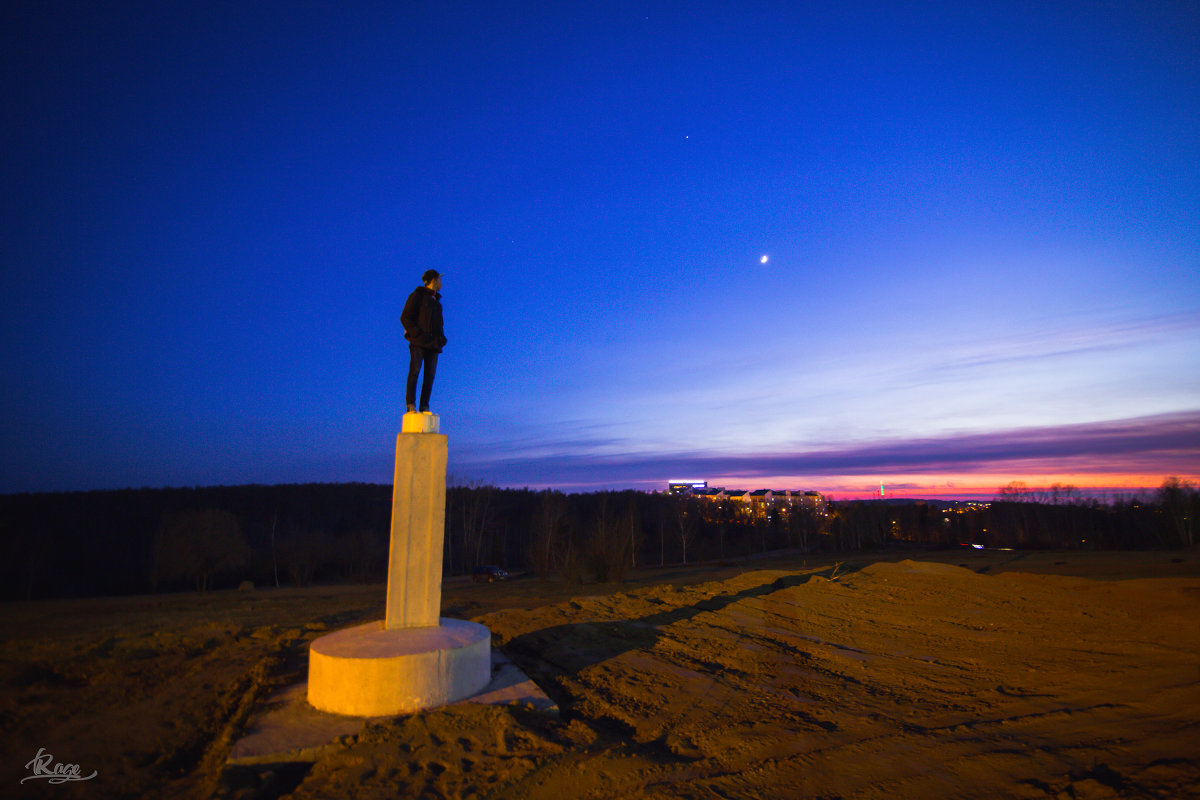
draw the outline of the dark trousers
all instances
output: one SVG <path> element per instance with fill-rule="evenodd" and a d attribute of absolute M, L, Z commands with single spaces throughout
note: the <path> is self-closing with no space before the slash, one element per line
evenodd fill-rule
<path fill-rule="evenodd" d="M 425 349 L 415 344 L 410 344 L 410 362 L 406 388 L 406 405 L 411 406 L 416 405 L 416 387 L 418 376 L 423 366 L 424 372 L 421 389 L 420 411 L 425 411 L 429 409 L 430 398 L 439 354 L 435 351 Z"/>

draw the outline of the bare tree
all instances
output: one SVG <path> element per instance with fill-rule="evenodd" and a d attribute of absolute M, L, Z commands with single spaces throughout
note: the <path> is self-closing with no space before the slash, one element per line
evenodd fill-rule
<path fill-rule="evenodd" d="M 641 527 L 636 499 L 630 495 L 624 526 L 628 529 L 630 566 L 637 567 L 637 553 L 642 544 Z"/>
<path fill-rule="evenodd" d="M 1051 485 L 1050 490 L 1050 502 L 1055 505 L 1069 505 L 1075 503 L 1079 497 L 1079 492 L 1075 486 L 1067 484 L 1056 483 Z"/>
<path fill-rule="evenodd" d="M 1194 545 L 1195 516 L 1200 509 L 1200 494 L 1191 482 L 1173 476 L 1164 480 L 1156 494 L 1156 499 L 1167 521 L 1168 529 L 1175 539 L 1172 543 L 1184 546 Z"/>
<path fill-rule="evenodd" d="M 631 513 L 619 517 L 610 510 L 610 495 L 601 493 L 589 527 L 588 556 L 595 579 L 600 582 L 622 581 L 630 565 L 630 550 L 632 539 L 630 527 L 635 517 Z"/>
<path fill-rule="evenodd" d="M 191 579 L 198 591 L 206 591 L 211 578 L 244 568 L 249 561 L 249 548 L 241 532 L 238 520 L 231 512 L 212 509 L 179 512 L 165 516 L 159 528 L 153 551 L 152 588 L 156 591 L 159 579 L 176 580 Z"/>
<path fill-rule="evenodd" d="M 336 550 L 339 559 L 342 574 L 360 583 L 367 583 L 371 578 L 383 573 L 388 552 L 385 544 L 375 532 L 369 529 L 363 528 L 352 531 L 339 539 L 339 545 Z"/>
<path fill-rule="evenodd" d="M 694 540 L 698 524 L 696 504 L 687 497 L 681 496 L 674 499 L 672 508 L 682 551 L 682 563 L 687 564 L 687 552 L 688 544 Z"/>
<path fill-rule="evenodd" d="M 270 537 L 270 541 L 275 587 L 280 588 L 277 553 L 276 548 L 276 536 L 275 538 L 279 514 L 277 510 L 273 516 Z"/>
<path fill-rule="evenodd" d="M 496 492 L 495 487 L 476 483 L 472 483 L 456 492 L 460 502 L 459 514 L 463 530 L 465 556 L 469 554 L 463 565 L 467 570 L 483 563 L 483 556 L 486 549 L 487 535 L 491 522 L 492 507 Z"/>
<path fill-rule="evenodd" d="M 1030 500 L 1030 491 L 1026 483 L 1022 481 L 1013 481 L 999 489 L 997 493 L 997 500 L 1005 502 L 1024 502 Z"/>
<path fill-rule="evenodd" d="M 660 537 L 660 567 L 665 566 L 665 536 L 667 517 L 671 514 L 671 510 L 666 503 L 657 503 L 658 515 L 657 513 Z"/>
<path fill-rule="evenodd" d="M 561 556 L 560 551 L 564 544 L 563 538 L 568 534 L 566 530 L 566 498 L 562 493 L 554 491 L 545 491 L 540 493 L 539 500 L 533 523 L 533 536 L 529 544 L 528 561 L 530 567 L 539 578 L 545 578 L 555 567 Z"/>
<path fill-rule="evenodd" d="M 326 560 L 329 554 L 330 544 L 328 535 L 321 531 L 308 529 L 295 532 L 280 541 L 279 548 L 280 560 L 293 583 L 298 586 L 308 585 L 313 579 L 318 569 Z"/>
<path fill-rule="evenodd" d="M 821 512 L 805 505 L 791 507 L 787 520 L 789 544 L 794 540 L 803 552 L 809 552 L 811 535 L 819 531 L 819 516 Z"/>

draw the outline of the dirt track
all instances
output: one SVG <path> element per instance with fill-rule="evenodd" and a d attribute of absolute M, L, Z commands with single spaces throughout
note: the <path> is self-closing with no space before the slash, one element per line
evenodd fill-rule
<path fill-rule="evenodd" d="M 391 720 L 341 742 L 306 772 L 260 774 L 239 785 L 219 783 L 220 764 L 241 719 L 268 688 L 301 675 L 305 643 L 321 631 L 380 615 L 378 586 L 12 605 L 4 619 L 3 781 L 30 797 L 194 796 L 391 797 L 964 797 L 1200 797 L 1200 551 L 1180 554 L 936 554 L 917 561 L 865 560 L 837 567 L 786 562 L 783 569 L 726 568 L 645 573 L 626 587 L 576 587 L 525 580 L 502 586 L 446 585 L 446 611 L 488 624 L 499 646 L 547 689 L 565 710 L 559 721 L 520 708 L 465 705 Z M 17 784 L 38 745 L 100 774 L 92 783 L 37 788 Z"/>

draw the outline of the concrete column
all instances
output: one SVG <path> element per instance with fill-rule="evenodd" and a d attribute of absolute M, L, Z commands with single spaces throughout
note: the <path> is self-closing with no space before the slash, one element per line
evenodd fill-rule
<path fill-rule="evenodd" d="M 447 438 L 438 432 L 438 415 L 412 413 L 404 415 L 397 445 L 386 610 L 386 619 L 330 633 L 313 641 L 309 649 L 308 701 L 314 708 L 335 713 L 369 717 L 407 713 L 461 700 L 480 692 L 491 680 L 490 632 L 483 625 L 459 620 L 439 619 L 444 531 Z"/>
<path fill-rule="evenodd" d="M 438 417 L 430 414 L 404 414 L 402 431 L 397 438 L 385 623 L 385 630 L 439 626 L 444 538 L 447 454 L 447 436 L 437 433 Z"/>

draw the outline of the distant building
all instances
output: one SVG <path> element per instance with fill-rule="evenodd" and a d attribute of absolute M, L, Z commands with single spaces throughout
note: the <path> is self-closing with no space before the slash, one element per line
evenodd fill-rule
<path fill-rule="evenodd" d="M 668 482 L 668 493 L 677 496 L 688 496 L 711 502 L 720 502 L 729 501 L 732 508 L 756 515 L 765 515 L 773 509 L 786 513 L 796 506 L 815 511 L 825 511 L 826 501 L 821 492 L 761 489 L 752 490 L 709 487 L 707 481 L 695 480 L 673 480 Z"/>
<path fill-rule="evenodd" d="M 824 510 L 826 505 L 825 499 L 820 492 L 812 491 L 805 491 L 800 499 L 801 503 L 804 507 L 816 510 Z"/>

